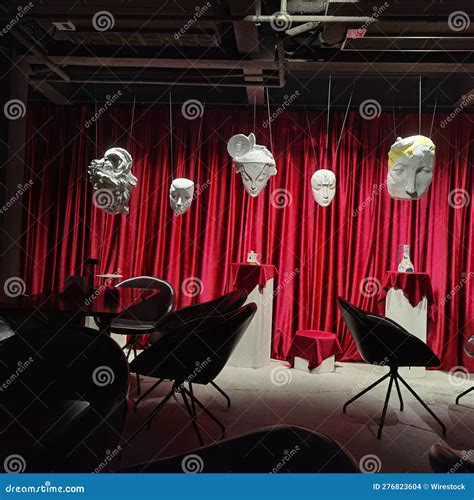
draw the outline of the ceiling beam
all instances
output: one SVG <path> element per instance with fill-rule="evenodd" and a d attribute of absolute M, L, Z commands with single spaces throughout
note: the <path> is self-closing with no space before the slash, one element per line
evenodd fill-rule
<path fill-rule="evenodd" d="M 325 62 L 317 62 L 302 60 L 286 60 L 287 70 L 291 73 L 308 73 L 314 75 L 319 73 L 322 75 L 334 74 L 345 75 L 357 75 L 361 76 L 366 75 L 415 75 L 444 74 L 459 73 L 468 74 L 474 72 L 474 63 L 418 63 L 408 62 L 404 63 L 398 62 L 345 62 L 341 61 Z"/>
<path fill-rule="evenodd" d="M 251 57 L 256 56 L 260 51 L 260 43 L 258 30 L 255 24 L 242 21 L 233 21 L 233 27 L 237 49 L 240 54 Z M 244 68 L 243 71 L 245 82 L 250 84 L 246 88 L 247 98 L 249 105 L 264 105 L 264 98 L 263 75 L 262 70 L 257 68 Z M 234 0 L 229 0 L 229 6 L 231 15 L 242 14 L 242 9 L 254 11 L 255 7 L 250 4 L 245 5 L 245 2 Z M 249 77 L 253 74 L 261 75 L 258 77 Z"/>
<path fill-rule="evenodd" d="M 134 68 L 155 68 L 164 69 L 168 68 L 205 69 L 244 69 L 275 70 L 279 67 L 276 62 L 270 59 L 246 60 L 226 60 L 204 59 L 197 59 L 190 61 L 187 59 L 169 59 L 147 58 L 130 58 L 108 57 L 80 57 L 65 55 L 67 56 L 47 56 L 52 63 L 65 67 L 70 66 L 102 67 L 109 68 L 113 67 Z M 45 63 L 35 56 L 26 56 L 25 59 L 29 64 L 43 64 Z"/>
<path fill-rule="evenodd" d="M 23 59 L 19 64 L 24 73 L 28 76 L 28 82 L 31 87 L 36 91 L 40 92 L 44 96 L 52 102 L 57 105 L 72 105 L 72 102 L 68 100 L 65 96 L 58 91 L 48 82 L 44 78 L 38 79 L 34 79 L 34 73 L 30 65 Z"/>

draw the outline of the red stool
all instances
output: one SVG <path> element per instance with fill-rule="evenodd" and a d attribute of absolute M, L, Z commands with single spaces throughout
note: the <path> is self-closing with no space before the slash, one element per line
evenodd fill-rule
<path fill-rule="evenodd" d="M 333 333 L 315 330 L 298 330 L 295 336 L 288 354 L 288 360 L 292 368 L 303 370 L 312 373 L 325 373 L 334 372 L 334 367 L 335 355 L 341 352 L 341 348 L 335 334 Z"/>

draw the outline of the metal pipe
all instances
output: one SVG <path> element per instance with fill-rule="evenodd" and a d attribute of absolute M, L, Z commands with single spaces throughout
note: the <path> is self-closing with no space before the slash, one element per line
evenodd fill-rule
<path fill-rule="evenodd" d="M 334 16 L 330 15 L 326 16 L 322 15 L 288 15 L 288 19 L 292 22 L 319 22 L 348 23 L 355 22 L 353 23 L 378 22 L 375 18 L 370 17 L 352 16 Z M 246 17 L 242 20 L 256 23 L 267 22 L 274 22 L 276 15 L 269 16 L 267 15 L 261 16 L 251 15 Z"/>

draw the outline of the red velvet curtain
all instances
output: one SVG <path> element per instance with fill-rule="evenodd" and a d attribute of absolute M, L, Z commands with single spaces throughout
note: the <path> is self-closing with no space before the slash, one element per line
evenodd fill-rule
<path fill-rule="evenodd" d="M 253 111 L 236 110 L 204 110 L 203 121 L 186 119 L 179 108 L 174 109 L 174 157 L 171 163 L 168 110 L 137 107 L 132 127 L 132 109 L 115 107 L 107 111 L 92 128 L 85 125 L 94 111 L 88 107 L 65 108 L 30 105 L 26 151 L 27 177 L 34 183 L 24 196 L 23 276 L 31 292 L 63 288 L 66 275 L 82 273 L 82 261 L 91 256 L 100 258 L 99 272 L 121 271 L 125 277 L 144 274 L 162 277 L 175 285 L 179 306 L 212 298 L 228 290 L 230 263 L 244 261 L 249 249 L 262 253 L 264 262 L 276 265 L 279 271 L 278 292 L 275 297 L 273 356 L 284 359 L 297 328 L 315 328 L 337 333 L 343 350 L 342 360 L 359 360 L 357 350 L 337 311 L 336 298 L 341 295 L 361 307 L 378 311 L 377 296 L 361 292 L 361 284 L 366 277 L 378 286 L 387 270 L 396 270 L 398 244 L 411 244 L 415 269 L 430 273 L 437 303 L 436 322 L 427 342 L 441 358 L 443 370 L 462 364 L 474 368 L 473 362 L 462 353 L 463 340 L 473 333 L 473 201 L 473 188 L 474 128 L 472 115 L 461 114 L 443 128 L 444 115 L 435 116 L 432 138 L 437 146 L 436 165 L 432 184 L 426 196 L 415 202 L 393 201 L 386 192 L 387 152 L 396 137 L 418 134 L 418 114 L 396 114 L 395 128 L 391 112 L 369 121 L 352 111 L 348 116 L 338 151 L 336 147 L 344 120 L 343 113 L 332 113 L 327 151 L 325 113 L 283 112 L 271 123 L 272 141 L 264 110 L 256 113 L 256 141 L 273 149 L 278 171 L 258 198 L 248 196 L 226 150 L 227 141 L 233 134 L 253 131 Z M 109 216 L 92 204 L 92 188 L 87 178 L 87 165 L 113 145 L 125 148 L 132 154 L 138 185 L 132 194 L 129 216 Z M 168 191 L 172 177 L 185 176 L 196 182 L 197 195 L 188 213 L 176 217 L 169 208 Z M 328 167 L 338 176 L 335 200 L 326 209 L 315 204 L 309 183 L 313 171 Z M 456 188 L 467 195 L 462 207 L 454 208 L 459 199 L 450 195 Z M 431 115 L 423 115 L 422 134 L 430 135 Z M 195 280 L 199 293 L 193 298 L 189 292 L 187 277 Z"/>

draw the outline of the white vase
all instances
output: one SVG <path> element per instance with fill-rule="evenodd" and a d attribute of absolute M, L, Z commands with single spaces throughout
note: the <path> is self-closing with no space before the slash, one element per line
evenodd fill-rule
<path fill-rule="evenodd" d="M 399 248 L 399 256 L 400 260 L 398 266 L 398 272 L 414 272 L 414 268 L 413 264 L 410 259 L 410 245 L 400 245 Z"/>

